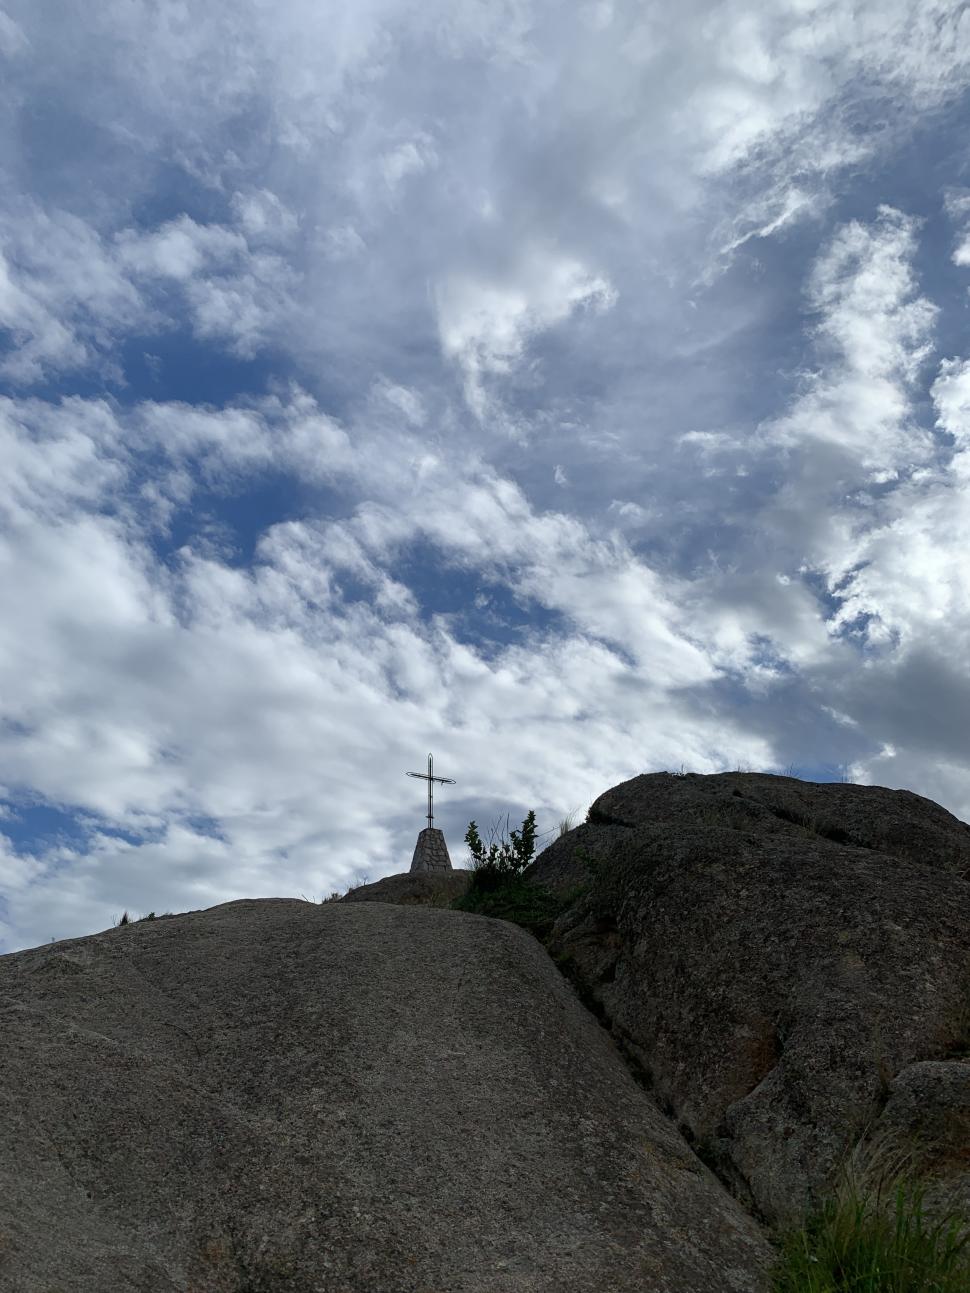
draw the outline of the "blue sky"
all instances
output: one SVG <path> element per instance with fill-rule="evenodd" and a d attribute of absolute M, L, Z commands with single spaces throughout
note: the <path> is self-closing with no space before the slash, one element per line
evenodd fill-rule
<path fill-rule="evenodd" d="M 970 334 L 970 14 L 939 0 L 636 3 L 535 0 L 275 0 L 107 0 L 83 11 L 60 0 L 0 0 L 0 952 L 104 928 L 122 911 L 187 910 L 242 896 L 314 895 L 406 868 L 425 807 L 421 788 L 404 777 L 434 751 L 437 770 L 456 779 L 435 805 L 459 866 L 465 825 L 536 808 L 541 831 L 640 771 L 755 769 L 910 788 L 970 817 Z"/>

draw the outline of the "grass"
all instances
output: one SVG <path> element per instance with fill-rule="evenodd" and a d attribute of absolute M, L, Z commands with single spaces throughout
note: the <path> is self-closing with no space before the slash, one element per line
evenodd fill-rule
<path fill-rule="evenodd" d="M 353 882 L 342 892 L 334 890 L 327 896 L 320 899 L 320 904 L 340 901 L 344 897 L 369 884 L 370 880 L 369 873 L 365 873 L 357 876 Z M 316 902 L 312 897 L 308 897 L 304 894 L 300 894 L 301 900 L 311 903 Z"/>
<path fill-rule="evenodd" d="M 158 915 L 153 911 L 142 916 L 138 917 L 131 913 L 126 909 L 119 918 L 113 920 L 114 927 L 127 926 L 136 923 L 168 918 L 178 914 L 170 911 L 162 913 Z"/>
<path fill-rule="evenodd" d="M 857 1145 L 844 1165 L 839 1183 L 831 1198 L 801 1226 L 775 1235 L 780 1258 L 772 1274 L 771 1293 L 966 1293 L 970 1286 L 970 1221 L 954 1212 L 929 1217 L 924 1207 L 927 1184 L 911 1172 L 912 1155 L 901 1154 L 889 1141 Z"/>
<path fill-rule="evenodd" d="M 560 898 L 548 890 L 532 883 L 515 874 L 496 878 L 474 870 L 467 893 L 451 903 L 452 909 L 506 920 L 521 926 L 544 942 L 551 932 L 554 922 L 570 904 L 574 897 Z"/>

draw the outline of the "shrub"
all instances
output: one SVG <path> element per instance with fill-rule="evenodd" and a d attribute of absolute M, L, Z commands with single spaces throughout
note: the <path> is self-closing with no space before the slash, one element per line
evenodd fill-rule
<path fill-rule="evenodd" d="M 509 830 L 507 817 L 506 831 L 497 839 L 497 827 L 492 827 L 488 847 L 482 842 L 475 821 L 470 822 L 465 838 L 473 858 L 473 874 L 471 886 L 483 891 L 496 888 L 521 874 L 531 861 L 535 850 L 536 823 L 534 810 L 530 810 L 523 822 L 521 831 Z"/>
<path fill-rule="evenodd" d="M 472 856 L 472 875 L 467 892 L 452 904 L 454 909 L 485 915 L 519 924 L 541 940 L 545 939 L 566 904 L 548 890 L 524 878 L 522 873 L 532 860 L 535 849 L 536 827 L 535 812 L 530 810 L 518 831 L 507 828 L 499 835 L 497 826 L 492 828 L 487 846 L 482 841 L 475 822 L 470 823 L 465 838 Z"/>
<path fill-rule="evenodd" d="M 473 879 L 466 894 L 451 903 L 453 909 L 492 917 L 520 925 L 545 943 L 556 920 L 569 904 L 545 888 L 518 876 L 512 876 L 493 887 L 484 890 L 476 887 Z"/>

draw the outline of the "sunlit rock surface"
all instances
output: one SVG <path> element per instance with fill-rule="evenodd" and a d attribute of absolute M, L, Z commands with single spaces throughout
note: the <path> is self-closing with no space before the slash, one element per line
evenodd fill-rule
<path fill-rule="evenodd" d="M 761 1232 L 635 1082 L 605 1030 L 583 1007 L 538 942 L 513 925 L 455 912 L 368 902 L 323 904 L 261 899 L 143 923 L 0 958 L 0 1287 L 13 1293 L 298 1290 L 302 1293 L 606 1293 L 763 1293 L 772 1252 Z"/>
<path fill-rule="evenodd" d="M 643 775 L 616 787 L 594 801 L 587 822 L 555 842 L 531 867 L 530 877 L 563 893 L 584 890 L 556 925 L 549 947 L 609 1028 L 668 1116 L 738 1197 L 768 1221 L 802 1218 L 832 1185 L 840 1158 L 868 1127 L 877 1125 L 892 1089 L 894 1118 L 904 1106 L 897 1078 L 918 1061 L 951 1061 L 970 1049 L 970 828 L 927 799 L 905 791 L 741 773 L 709 776 Z M 937 1105 L 951 1099 L 960 1106 L 946 1125 L 962 1138 L 959 1154 L 948 1159 L 952 1171 L 970 1166 L 965 1084 L 923 1072 L 920 1089 L 932 1084 Z"/>

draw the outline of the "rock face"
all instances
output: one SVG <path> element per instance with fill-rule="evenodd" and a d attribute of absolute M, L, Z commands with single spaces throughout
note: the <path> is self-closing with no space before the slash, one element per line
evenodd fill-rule
<path fill-rule="evenodd" d="M 928 1183 L 925 1211 L 954 1211 L 970 1219 L 970 1062 L 966 1061 L 925 1061 L 909 1065 L 890 1083 L 887 1100 L 873 1134 L 888 1137 L 889 1142 L 911 1154 L 917 1171 Z"/>
<path fill-rule="evenodd" d="M 420 831 L 414 850 L 410 869 L 411 873 L 434 873 L 451 871 L 452 865 L 443 832 L 439 828 L 427 827 Z"/>
<path fill-rule="evenodd" d="M 276 1293 L 607 1293 L 763 1293 L 772 1251 L 758 1228 L 688 1147 L 630 1075 L 608 1035 L 578 1001 L 536 940 L 511 925 L 461 913 L 365 902 L 322 904 L 264 899 L 133 925 L 0 958 L 0 1286 L 8 1293 Z"/>
<path fill-rule="evenodd" d="M 801 1219 L 830 1186 L 840 1155 L 886 1109 L 887 1127 L 902 1117 L 907 1092 L 934 1088 L 940 1124 L 961 1138 L 964 1171 L 970 1171 L 966 1067 L 953 1057 L 970 1049 L 970 828 L 932 802 L 911 793 L 851 785 L 815 784 L 757 774 L 702 776 L 642 775 L 607 792 L 592 804 L 587 823 L 559 839 L 536 860 L 528 875 L 563 894 L 585 883 L 587 890 L 557 923 L 550 947 L 603 1018 L 666 1112 L 739 1198 L 769 1222 Z"/>

